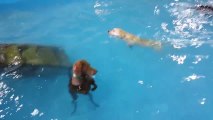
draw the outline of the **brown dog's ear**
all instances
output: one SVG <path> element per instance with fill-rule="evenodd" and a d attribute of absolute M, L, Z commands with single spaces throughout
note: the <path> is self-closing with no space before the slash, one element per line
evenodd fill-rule
<path fill-rule="evenodd" d="M 81 61 L 78 61 L 74 64 L 73 68 L 73 72 L 78 75 L 82 74 L 82 69 L 83 67 Z"/>

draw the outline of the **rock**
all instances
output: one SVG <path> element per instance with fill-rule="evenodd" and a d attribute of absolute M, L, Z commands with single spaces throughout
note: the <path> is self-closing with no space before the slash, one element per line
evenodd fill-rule
<path fill-rule="evenodd" d="M 6 46 L 5 49 L 5 55 L 2 56 L 5 56 L 6 60 L 5 63 L 8 65 L 19 65 L 23 63 L 22 58 L 20 54 L 19 49 L 17 45 L 8 45 L 10 46 Z"/>
<path fill-rule="evenodd" d="M 5 53 L 5 47 L 4 46 L 0 46 L 0 66 L 3 66 L 6 60 Z"/>
<path fill-rule="evenodd" d="M 10 77 L 15 78 L 20 78 L 24 76 L 27 77 L 34 76 L 45 77 L 53 79 L 57 75 L 61 74 L 68 73 L 67 71 L 69 71 L 71 65 L 68 57 L 63 50 L 57 47 L 49 46 L 33 45 L 23 44 L 25 45 L 17 44 L 0 44 L 0 73 L 1 77 L 6 76 L 9 74 Z"/>
<path fill-rule="evenodd" d="M 71 65 L 68 57 L 62 49 L 59 49 L 55 50 L 55 55 L 57 59 L 58 57 L 59 63 L 61 66 L 65 66 L 70 67 L 70 65 Z"/>
<path fill-rule="evenodd" d="M 22 64 L 21 65 L 40 66 L 44 66 L 49 67 L 47 66 L 56 67 L 69 67 L 70 65 L 70 63 L 68 57 L 63 50 L 60 49 L 56 47 L 49 46 L 31 45 L 22 45 L 10 44 L 4 45 L 6 44 L 1 44 L 0 47 L 0 66 L 18 65 Z"/>
<path fill-rule="evenodd" d="M 33 46 L 28 48 L 22 52 L 22 57 L 24 61 L 25 64 L 32 64 L 30 65 L 42 64 L 42 62 L 39 58 L 36 52 L 37 49 L 38 48 Z"/>
<path fill-rule="evenodd" d="M 60 59 L 58 58 L 57 57 L 54 52 L 54 49 L 46 48 L 42 47 L 38 49 L 37 53 L 40 59 L 42 60 L 43 64 L 48 65 L 55 66 L 59 66 L 60 64 Z"/>

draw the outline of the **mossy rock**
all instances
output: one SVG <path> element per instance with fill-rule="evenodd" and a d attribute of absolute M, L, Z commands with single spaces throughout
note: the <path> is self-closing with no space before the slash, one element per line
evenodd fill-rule
<path fill-rule="evenodd" d="M 23 50 L 22 54 L 22 58 L 23 58 L 25 64 L 36 65 L 40 65 L 44 64 L 42 59 L 38 56 L 37 51 L 37 47 L 35 46 L 31 46 L 29 47 L 24 50 Z"/>
<path fill-rule="evenodd" d="M 63 52 L 65 51 L 63 51 L 59 49 L 60 50 L 55 51 L 55 54 L 59 61 L 60 61 L 60 65 L 63 66 L 69 67 L 70 66 L 70 62 L 68 56 Z"/>
<path fill-rule="evenodd" d="M 4 62 L 8 65 L 18 65 L 23 63 L 19 50 L 18 46 L 16 45 L 10 45 L 5 48 L 5 52 L 6 62 Z"/>
<path fill-rule="evenodd" d="M 6 60 L 5 53 L 5 46 L 0 46 L 0 66 L 4 66 Z"/>
<path fill-rule="evenodd" d="M 55 54 L 53 49 L 49 48 L 41 47 L 42 48 L 38 48 L 37 53 L 37 54 L 42 61 L 43 65 L 44 65 L 59 66 L 60 64 L 60 62 Z"/>
<path fill-rule="evenodd" d="M 4 67 L 5 66 L 22 64 L 20 65 L 46 66 L 63 67 L 69 67 L 70 65 L 69 59 L 65 53 L 64 51 L 59 48 L 51 46 L 30 45 L 26 44 L 22 45 L 12 44 L 0 44 L 0 66 Z"/>

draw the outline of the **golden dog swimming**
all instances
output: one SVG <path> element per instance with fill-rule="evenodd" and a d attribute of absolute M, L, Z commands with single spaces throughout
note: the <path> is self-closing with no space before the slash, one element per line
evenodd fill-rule
<path fill-rule="evenodd" d="M 153 41 L 142 39 L 134 35 L 123 30 L 119 28 L 113 28 L 113 29 L 108 31 L 109 35 L 112 36 L 122 39 L 127 42 L 129 46 L 138 45 L 146 46 L 155 48 L 156 49 L 160 49 L 161 47 L 161 42 L 157 41 Z"/>

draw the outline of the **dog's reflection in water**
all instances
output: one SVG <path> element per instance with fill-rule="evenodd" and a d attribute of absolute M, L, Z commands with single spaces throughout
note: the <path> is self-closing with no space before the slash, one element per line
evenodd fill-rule
<path fill-rule="evenodd" d="M 85 60 L 79 60 L 73 65 L 72 72 L 72 77 L 69 82 L 69 91 L 72 97 L 74 106 L 74 109 L 72 113 L 76 113 L 75 112 L 77 108 L 77 101 L 78 95 L 76 94 L 83 94 L 88 95 L 91 102 L 95 107 L 96 107 L 100 106 L 94 102 L 92 95 L 89 91 L 92 90 L 92 91 L 96 90 L 97 86 L 95 83 L 95 79 L 94 81 L 93 77 L 97 72 L 97 70 L 91 67 L 89 63 Z"/>

